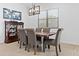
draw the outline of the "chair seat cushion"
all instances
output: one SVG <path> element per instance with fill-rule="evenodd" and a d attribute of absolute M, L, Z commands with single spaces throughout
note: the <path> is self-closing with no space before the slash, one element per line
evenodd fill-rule
<path fill-rule="evenodd" d="M 55 39 L 56 35 L 57 34 L 50 36 L 49 35 L 49 39 Z M 52 29 L 51 28 L 50 33 L 52 32 L 57 33 L 57 30 L 59 29 Z"/>
<path fill-rule="evenodd" d="M 55 40 L 53 39 L 47 39 L 46 41 L 45 39 L 45 44 L 52 45 L 56 44 L 55 43 Z"/>

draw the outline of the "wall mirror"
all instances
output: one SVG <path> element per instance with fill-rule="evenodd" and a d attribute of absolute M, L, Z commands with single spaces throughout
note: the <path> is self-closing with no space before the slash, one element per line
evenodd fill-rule
<path fill-rule="evenodd" d="M 45 27 L 54 28 L 58 28 L 59 26 L 59 9 L 57 8 L 52 8 L 54 9 L 50 9 L 45 11 L 40 11 L 40 14 L 38 16 L 38 27 Z"/>

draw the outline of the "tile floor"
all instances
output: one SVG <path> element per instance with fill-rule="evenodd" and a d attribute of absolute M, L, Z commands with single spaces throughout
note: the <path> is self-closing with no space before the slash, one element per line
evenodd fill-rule
<path fill-rule="evenodd" d="M 13 42 L 15 43 L 5 44 L 0 44 L 0 56 L 34 56 L 33 53 L 33 51 L 28 52 L 24 50 L 24 48 L 23 46 L 20 50 L 19 45 L 17 42 Z M 58 56 L 79 56 L 79 46 L 78 45 L 74 45 L 66 44 L 62 43 L 61 46 L 62 52 L 58 54 L 60 55 Z M 43 52 L 37 52 L 37 56 L 56 56 L 54 47 L 52 45 L 51 48 L 48 50 L 47 48 L 45 53 Z"/>

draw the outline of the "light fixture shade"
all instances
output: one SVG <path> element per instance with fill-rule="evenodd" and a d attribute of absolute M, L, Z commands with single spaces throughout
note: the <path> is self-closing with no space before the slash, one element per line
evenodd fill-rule
<path fill-rule="evenodd" d="M 29 8 L 29 16 L 36 15 L 36 14 L 40 14 L 40 6 L 39 5 L 37 6 L 34 5 L 32 8 Z"/>
<path fill-rule="evenodd" d="M 40 14 L 40 6 L 35 6 L 35 14 Z"/>

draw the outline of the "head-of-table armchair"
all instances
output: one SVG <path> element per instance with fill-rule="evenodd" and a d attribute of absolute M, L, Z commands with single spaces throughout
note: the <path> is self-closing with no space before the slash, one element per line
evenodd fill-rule
<path fill-rule="evenodd" d="M 58 47 L 59 45 L 59 50 L 61 53 L 60 42 L 61 34 L 63 29 L 61 28 L 60 27 L 57 31 L 55 39 L 49 39 L 45 40 L 44 45 L 44 52 L 45 50 L 45 46 L 47 45 L 51 45 L 55 46 L 56 52 L 57 57 L 58 55 L 57 45 Z"/>

